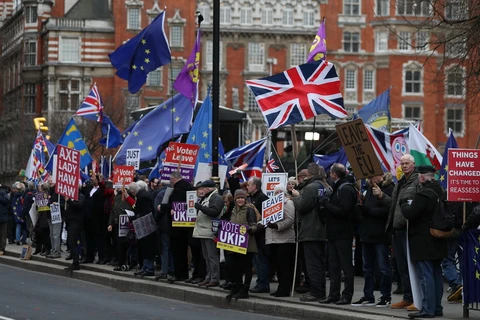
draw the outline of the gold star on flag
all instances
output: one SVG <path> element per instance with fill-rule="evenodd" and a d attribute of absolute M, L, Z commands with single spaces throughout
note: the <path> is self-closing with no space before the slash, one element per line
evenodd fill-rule
<path fill-rule="evenodd" d="M 142 66 L 139 68 L 142 70 L 144 70 L 144 67 Z"/>
<path fill-rule="evenodd" d="M 207 159 L 211 156 L 210 155 L 209 153 L 205 153 L 204 155 L 205 159 Z"/>
<path fill-rule="evenodd" d="M 204 131 L 203 133 L 203 137 L 206 138 L 208 137 L 208 132 Z"/>
<path fill-rule="evenodd" d="M 192 139 L 192 142 L 195 142 L 196 137 L 194 134 L 191 139 Z"/>
<path fill-rule="evenodd" d="M 150 61 L 150 59 L 146 58 L 145 57 L 144 62 L 148 64 Z"/>
<path fill-rule="evenodd" d="M 448 165 L 445 165 L 445 171 L 448 171 Z"/>
<path fill-rule="evenodd" d="M 475 275 L 476 279 L 480 280 L 480 274 L 477 269 L 475 272 Z"/>
<path fill-rule="evenodd" d="M 148 146 L 147 148 L 150 152 L 151 150 L 152 152 L 153 148 L 152 146 Z"/>
<path fill-rule="evenodd" d="M 172 113 L 176 112 L 176 108 L 172 108 L 171 111 Z"/>
<path fill-rule="evenodd" d="M 144 46 L 146 44 L 146 40 L 144 39 L 142 39 L 141 42 Z"/>
<path fill-rule="evenodd" d="M 162 109 L 163 107 L 163 109 L 167 109 L 167 105 L 163 105 Z"/>
<path fill-rule="evenodd" d="M 212 128 L 212 124 L 210 122 L 208 125 L 209 130 L 210 129 Z"/>
<path fill-rule="evenodd" d="M 146 54 L 150 54 L 150 50 L 148 49 L 146 49 L 145 52 Z"/>
<path fill-rule="evenodd" d="M 134 131 L 133 134 L 134 136 L 138 136 L 138 132 L 136 131 Z"/>
<path fill-rule="evenodd" d="M 136 65 L 132 65 L 132 69 L 136 70 L 137 68 L 137 66 Z"/>
<path fill-rule="evenodd" d="M 478 254 L 479 247 L 478 249 L 478 247 L 474 247 L 476 255 L 477 254 Z"/>
<path fill-rule="evenodd" d="M 439 179 L 440 181 L 444 181 L 445 179 L 444 175 L 441 175 Z"/>
<path fill-rule="evenodd" d="M 139 146 L 142 146 L 143 145 L 143 141 L 141 139 L 138 143 Z"/>
<path fill-rule="evenodd" d="M 202 143 L 201 146 L 202 149 L 206 149 L 207 146 L 206 143 Z"/>
<path fill-rule="evenodd" d="M 181 118 L 177 116 L 175 119 L 175 120 L 177 123 L 180 119 Z"/>

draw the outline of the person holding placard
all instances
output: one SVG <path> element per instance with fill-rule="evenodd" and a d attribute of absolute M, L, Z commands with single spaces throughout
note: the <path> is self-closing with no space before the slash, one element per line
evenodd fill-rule
<path fill-rule="evenodd" d="M 50 254 L 45 257 L 52 259 L 56 259 L 61 258 L 61 235 L 63 228 L 61 217 L 61 208 L 64 207 L 64 198 L 60 196 L 60 201 L 57 193 L 55 193 L 55 184 L 50 182 L 49 185 L 50 188 L 49 193 L 49 199 L 50 213 L 48 217 L 48 220 L 50 232 L 50 237 L 51 245 L 52 249 Z M 58 211 L 51 211 L 56 210 Z"/>
<path fill-rule="evenodd" d="M 70 271 L 79 270 L 80 266 L 79 255 L 80 255 L 79 248 L 77 242 L 83 229 L 84 221 L 84 208 L 85 198 L 83 194 L 79 190 L 78 199 L 76 201 L 72 199 L 67 198 L 65 199 L 66 207 L 64 215 L 65 221 L 67 228 L 67 241 L 69 245 L 72 260 L 72 264 L 70 267 L 63 269 L 66 271 Z"/>
<path fill-rule="evenodd" d="M 48 201 L 49 187 L 48 183 L 43 183 L 38 185 L 38 191 L 35 198 L 35 205 L 37 206 L 38 216 L 38 220 L 35 227 L 35 231 L 37 243 L 42 249 L 41 256 L 46 256 L 50 254 L 52 247 L 51 248 L 50 230 L 48 220 L 50 213 L 50 209 L 48 205 Z M 42 201 L 46 201 L 45 205 Z"/>

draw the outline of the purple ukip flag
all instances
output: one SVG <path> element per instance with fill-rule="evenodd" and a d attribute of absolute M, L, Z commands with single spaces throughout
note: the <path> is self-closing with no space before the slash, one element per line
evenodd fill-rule
<path fill-rule="evenodd" d="M 307 63 L 310 62 L 314 61 L 323 60 L 326 58 L 326 54 L 327 50 L 326 43 L 325 20 L 324 19 L 321 23 L 316 36 L 313 42 L 307 59 Z"/>
<path fill-rule="evenodd" d="M 178 75 L 173 85 L 174 89 L 192 101 L 192 107 L 195 107 L 198 96 L 199 67 L 201 45 L 200 41 L 200 37 L 201 33 L 199 28 L 197 32 L 197 37 L 195 42 L 194 47 L 185 65 Z"/>

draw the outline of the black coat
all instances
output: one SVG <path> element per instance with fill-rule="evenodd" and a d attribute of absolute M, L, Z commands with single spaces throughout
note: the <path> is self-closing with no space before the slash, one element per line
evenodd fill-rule
<path fill-rule="evenodd" d="M 269 199 L 268 196 L 265 195 L 262 190 L 258 190 L 256 193 L 250 196 L 251 203 L 253 204 L 260 214 L 261 216 L 262 214 L 262 202 Z M 265 241 L 265 229 L 257 229 L 255 236 L 257 243 L 257 247 L 261 247 L 264 245 Z"/>
<path fill-rule="evenodd" d="M 444 195 L 444 190 L 441 186 L 438 181 L 428 181 L 420 185 L 417 192 L 412 199 L 400 199 L 401 210 L 404 217 L 408 220 L 409 230 L 408 238 L 411 257 L 414 261 L 421 261 L 440 260 L 447 256 L 447 242 L 443 239 L 434 238 L 430 233 L 430 227 L 433 214 L 434 214 L 438 198 Z M 412 200 L 411 205 L 408 204 L 407 200 Z"/>
<path fill-rule="evenodd" d="M 188 182 L 184 180 L 181 180 L 174 184 L 174 188 L 171 194 L 167 205 L 162 205 L 162 212 L 163 209 L 167 210 L 167 214 L 169 226 L 171 227 L 171 216 L 170 211 L 172 208 L 172 202 L 186 202 L 186 192 L 194 190 L 194 187 Z M 170 235 L 176 237 L 187 237 L 192 234 L 194 228 L 187 228 L 178 227 L 174 228 L 170 228 Z"/>
<path fill-rule="evenodd" d="M 147 215 L 150 213 L 154 214 L 154 207 L 153 209 L 154 200 L 150 192 L 144 189 L 140 189 L 136 195 L 136 200 L 134 209 L 135 213 L 135 217 L 142 217 Z M 138 244 L 140 249 L 141 256 L 145 259 L 154 260 L 157 253 L 156 235 L 155 231 L 149 235 L 143 238 L 138 240 Z"/>
<path fill-rule="evenodd" d="M 81 193 L 79 193 L 78 200 L 76 201 L 72 199 L 67 200 L 67 205 L 66 209 L 64 213 L 65 222 L 71 225 L 83 226 L 84 220 L 84 210 L 85 196 Z"/>
<path fill-rule="evenodd" d="M 84 189 L 85 200 L 84 207 L 84 215 L 86 219 L 85 223 L 91 225 L 86 227 L 87 229 L 91 229 L 93 233 L 99 235 L 106 234 L 107 230 L 109 214 L 105 214 L 104 208 L 105 200 L 104 191 L 100 185 L 97 190 L 90 197 L 90 193 L 93 187 L 94 186 L 90 186 Z"/>
<path fill-rule="evenodd" d="M 10 201 L 6 192 L 4 189 L 0 189 L 0 223 L 4 223 L 8 221 L 8 206 Z"/>
<path fill-rule="evenodd" d="M 363 206 L 362 207 L 362 218 L 360 226 L 360 241 L 367 243 L 379 243 L 390 244 L 391 240 L 390 234 L 385 231 L 385 227 L 388 217 L 389 209 L 381 205 L 376 196 L 372 192 L 372 187 L 369 187 L 366 192 Z M 382 191 L 390 197 L 394 188 L 393 183 L 386 186 L 381 186 Z"/>

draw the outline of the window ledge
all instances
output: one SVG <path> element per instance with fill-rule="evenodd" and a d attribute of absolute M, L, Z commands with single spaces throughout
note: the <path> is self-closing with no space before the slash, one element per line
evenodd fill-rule
<path fill-rule="evenodd" d="M 338 16 L 338 24 L 341 28 L 344 25 L 362 25 L 366 24 L 366 15 L 349 15 L 341 14 L 339 15 Z"/>

